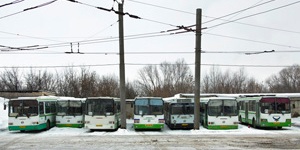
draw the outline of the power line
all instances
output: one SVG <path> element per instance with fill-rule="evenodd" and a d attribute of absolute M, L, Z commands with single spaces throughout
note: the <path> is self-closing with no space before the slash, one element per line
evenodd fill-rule
<path fill-rule="evenodd" d="M 253 8 L 267 4 L 276 0 L 271 0 L 260 4 L 254 5 L 250 7 L 237 11 L 223 16 L 219 17 L 216 18 L 205 22 L 203 22 L 203 24 L 207 23 L 220 19 L 230 16 L 236 14 L 240 13 Z"/>
<path fill-rule="evenodd" d="M 216 36 L 228 38 L 240 40 L 251 42 L 259 43 L 264 44 L 273 45 L 278 46 L 291 48 L 295 48 L 299 49 L 300 47 L 293 46 L 281 44 L 274 43 L 261 41 L 253 40 L 242 38 L 241 38 L 230 36 L 223 35 L 210 33 L 205 32 L 201 32 L 204 34 Z"/>
<path fill-rule="evenodd" d="M 195 15 L 195 13 L 193 13 L 189 12 L 176 9 L 165 7 L 157 5 L 147 3 L 143 2 L 141 2 L 133 0 L 127 0 L 129 1 L 142 4 L 150 6 L 153 6 L 159 8 L 170 10 L 179 12 L 188 14 Z"/>
<path fill-rule="evenodd" d="M 71 65 L 73 66 L 60 65 L 54 66 L 56 65 L 50 66 L 0 66 L 1 69 L 17 68 L 24 69 L 41 68 L 69 68 L 86 67 L 97 67 L 114 66 L 118 66 L 119 64 L 117 63 L 115 64 L 103 64 L 85 65 Z M 235 65 L 229 64 L 202 64 L 200 65 L 207 66 L 212 66 L 229 67 L 244 67 L 264 68 L 280 68 L 287 67 L 291 67 L 294 65 L 253 65 L 243 64 L 239 65 L 233 64 Z M 161 63 L 125 63 L 126 66 L 137 66 L 154 65 L 161 65 Z M 196 65 L 192 63 L 188 64 L 182 64 L 185 65 Z M 179 65 L 177 64 L 169 64 L 172 65 Z"/>
<path fill-rule="evenodd" d="M 25 12 L 31 10 L 45 6 L 50 4 L 58 0 L 53 0 L 48 2 L 35 6 L 24 9 L 21 11 L 15 13 L 0 17 L 0 19 L 1 19 L 15 15 L 17 15 L 17 14 Z"/>
<path fill-rule="evenodd" d="M 284 8 L 289 6 L 294 5 L 300 2 L 300 1 L 296 1 L 298 2 L 289 3 L 289 4 L 278 7 L 264 11 L 250 15 L 246 16 L 236 19 L 226 22 L 222 23 L 209 27 L 208 27 L 209 29 L 212 28 L 226 24 L 240 20 L 251 17 L 259 15 L 273 11 L 277 10 L 278 9 Z"/>
<path fill-rule="evenodd" d="M 10 5 L 16 4 L 25 0 L 15 0 L 15 1 L 8 3 L 0 5 L 0 8 L 3 7 Z"/>

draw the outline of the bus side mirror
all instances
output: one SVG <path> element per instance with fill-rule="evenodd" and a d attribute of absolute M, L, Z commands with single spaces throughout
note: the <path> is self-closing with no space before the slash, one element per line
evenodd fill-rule
<path fill-rule="evenodd" d="M 7 107 L 5 103 L 4 105 L 4 110 L 6 110 L 6 106 Z"/>

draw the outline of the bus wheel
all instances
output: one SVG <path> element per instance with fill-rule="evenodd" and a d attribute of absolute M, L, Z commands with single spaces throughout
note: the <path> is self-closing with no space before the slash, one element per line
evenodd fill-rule
<path fill-rule="evenodd" d="M 256 125 L 254 117 L 252 121 L 252 125 L 255 129 L 256 127 Z"/>
<path fill-rule="evenodd" d="M 49 130 L 50 128 L 50 121 L 48 119 L 46 126 L 46 130 Z"/>

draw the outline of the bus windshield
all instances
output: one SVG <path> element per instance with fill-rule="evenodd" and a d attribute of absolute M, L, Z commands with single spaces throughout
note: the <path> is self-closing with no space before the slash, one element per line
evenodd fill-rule
<path fill-rule="evenodd" d="M 24 116 L 28 117 L 33 116 L 37 116 L 38 114 L 38 102 L 35 100 L 14 100 L 9 102 L 9 116 L 12 117 L 19 117 Z"/>
<path fill-rule="evenodd" d="M 237 105 L 237 101 L 233 100 L 210 100 L 208 103 L 208 115 L 211 116 L 234 116 L 238 114 Z"/>
<path fill-rule="evenodd" d="M 171 110 L 171 114 L 194 114 L 194 105 L 192 104 L 172 104 L 171 107 L 172 105 Z"/>
<path fill-rule="evenodd" d="M 86 114 L 89 115 L 114 115 L 114 100 L 112 99 L 88 99 L 86 102 L 87 110 Z"/>
<path fill-rule="evenodd" d="M 163 100 L 161 99 L 150 99 L 144 98 L 146 99 L 136 99 L 135 102 L 135 111 L 134 111 L 136 115 L 162 115 L 163 113 Z"/>
<path fill-rule="evenodd" d="M 261 104 L 261 113 L 271 114 L 274 113 L 290 113 L 290 100 L 287 98 L 264 98 L 260 100 Z"/>
<path fill-rule="evenodd" d="M 82 115 L 83 112 L 82 107 L 82 102 L 80 101 L 58 101 L 57 104 L 58 105 L 57 108 L 57 115 L 60 116 L 70 115 L 75 116 Z"/>

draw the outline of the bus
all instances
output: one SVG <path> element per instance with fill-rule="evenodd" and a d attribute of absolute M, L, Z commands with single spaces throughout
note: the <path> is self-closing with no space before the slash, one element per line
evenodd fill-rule
<path fill-rule="evenodd" d="M 84 110 L 85 98 L 64 97 L 63 97 L 60 97 L 57 101 L 57 106 L 56 125 L 58 127 L 67 127 L 82 128 L 84 125 Z"/>
<path fill-rule="evenodd" d="M 160 130 L 164 128 L 164 124 L 165 122 L 164 118 L 163 105 L 164 103 L 162 98 L 160 97 L 136 97 L 134 101 L 134 122 L 133 127 L 135 130 L 144 129 L 149 130 L 153 129 L 156 130 Z"/>
<path fill-rule="evenodd" d="M 120 98 L 108 97 L 88 97 L 86 100 L 86 106 L 85 110 L 86 110 L 84 117 L 85 121 L 85 128 L 92 130 L 116 130 L 119 128 L 121 119 L 120 116 Z"/>
<path fill-rule="evenodd" d="M 237 101 L 235 98 L 227 97 L 202 97 L 204 98 L 200 98 L 200 121 L 205 128 L 210 129 L 220 130 L 227 129 L 238 129 L 238 123 L 239 125 L 238 116 L 238 112 Z"/>
<path fill-rule="evenodd" d="M 37 97 L 20 97 L 16 99 L 13 99 L 9 100 L 8 105 L 8 130 L 11 131 L 19 131 L 24 132 L 22 131 L 43 130 L 47 130 L 54 126 L 55 126 L 56 104 L 56 100 L 57 102 L 58 97 L 54 96 L 41 96 Z"/>
<path fill-rule="evenodd" d="M 163 98 L 164 102 L 164 110 L 165 120 L 166 126 L 167 124 L 170 129 L 193 129 L 194 127 L 194 99 L 190 98 L 177 98 L 172 97 L 168 98 Z"/>
<path fill-rule="evenodd" d="M 255 96 L 253 97 L 250 96 L 246 97 L 237 98 L 239 105 L 239 121 L 242 123 L 251 125 L 254 127 L 265 127 L 276 128 L 280 129 L 283 127 L 291 127 L 291 115 L 290 100 L 288 97 L 284 96 Z"/>

